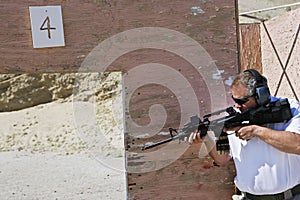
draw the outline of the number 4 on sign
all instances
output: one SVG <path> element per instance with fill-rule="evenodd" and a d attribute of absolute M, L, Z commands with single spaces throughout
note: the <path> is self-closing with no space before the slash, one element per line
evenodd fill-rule
<path fill-rule="evenodd" d="M 33 47 L 35 48 L 39 48 L 58 47 L 65 46 L 64 37 L 63 23 L 62 12 L 61 6 L 29 6 L 31 26 L 32 37 Z"/>
<path fill-rule="evenodd" d="M 56 30 L 56 29 L 55 27 L 51 27 L 50 20 L 49 16 L 47 16 L 40 28 L 40 30 L 47 30 L 48 32 L 48 38 L 51 39 L 51 31 L 49 30 Z"/>

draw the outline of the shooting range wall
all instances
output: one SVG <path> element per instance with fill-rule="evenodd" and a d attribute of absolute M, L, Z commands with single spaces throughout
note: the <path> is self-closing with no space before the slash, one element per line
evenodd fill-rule
<path fill-rule="evenodd" d="M 229 199 L 234 192 L 233 182 L 234 170 L 232 163 L 225 167 L 213 167 L 212 162 L 208 157 L 204 156 L 199 153 L 200 146 L 195 146 L 191 148 L 185 146 L 184 141 L 179 144 L 177 140 L 168 145 L 144 151 L 140 150 L 144 144 L 155 142 L 168 138 L 168 127 L 179 128 L 180 120 L 182 115 L 189 116 L 194 112 L 193 108 L 189 107 L 189 112 L 180 110 L 182 101 L 188 101 L 189 96 L 179 96 L 170 89 L 149 84 L 149 85 L 141 87 L 132 94 L 130 106 L 126 111 L 142 128 L 133 126 L 129 123 L 126 124 L 127 139 L 125 145 L 127 152 L 128 185 L 129 199 L 150 199 L 154 198 L 161 199 Z M 219 69 L 213 73 L 215 78 L 219 77 L 225 82 L 230 80 L 229 76 L 234 74 L 238 71 L 237 64 L 237 49 L 235 11 L 235 1 L 208 1 L 200 3 L 192 2 L 187 1 L 184 7 L 179 5 L 173 4 L 172 8 L 178 12 L 172 16 L 179 26 L 186 9 L 183 7 L 191 8 L 197 5 L 205 12 L 194 15 L 189 13 L 182 30 L 204 47 L 211 56 L 213 61 Z M 196 73 L 190 65 L 175 57 L 161 51 L 154 59 L 159 59 L 161 53 L 166 56 L 159 62 L 171 67 L 184 74 L 194 88 L 195 94 L 199 100 L 200 116 L 204 114 L 218 109 L 212 107 L 211 97 L 207 89 L 212 86 L 207 82 L 197 82 L 205 77 L 196 78 Z M 166 114 L 166 124 L 160 125 L 165 113 L 159 112 L 161 108 L 157 108 L 159 114 L 155 114 L 155 110 L 149 113 L 148 109 L 157 103 L 164 106 Z M 176 81 L 171 74 L 164 73 L 163 82 L 168 82 L 168 77 L 171 81 L 176 86 Z M 222 104 L 223 96 L 220 94 L 216 101 L 217 104 Z M 181 95 L 187 87 L 177 86 Z M 126 122 L 130 122 L 130 119 L 126 117 Z M 186 118 L 182 121 L 186 122 L 190 119 Z M 156 129 L 158 125 L 162 129 Z M 226 90 L 230 89 L 227 84 Z M 185 147 L 185 151 L 182 151 L 183 146 Z M 177 97 L 176 101 L 173 97 Z"/>
<path fill-rule="evenodd" d="M 52 191 L 59 186 L 59 178 L 46 183 L 49 187 L 43 188 L 43 195 L 30 191 L 38 191 L 39 186 L 33 184 L 32 188 L 24 190 L 24 194 L 13 191 L 5 195 L 25 195 L 29 198 L 43 197 L 46 193 L 48 197 L 78 198 L 76 197 L 115 199 L 113 187 L 119 182 L 117 194 L 123 199 L 125 189 L 129 199 L 230 199 L 234 191 L 233 181 L 234 173 L 233 162 L 224 167 L 214 167 L 201 145 L 190 147 L 175 140 L 168 149 L 157 148 L 142 152 L 141 147 L 148 142 L 154 142 L 169 137 L 164 134 L 169 127 L 180 128 L 187 122 L 192 114 L 203 115 L 223 108 L 231 103 L 229 91 L 231 77 L 238 72 L 238 56 L 236 8 L 236 1 L 232 0 L 225 1 L 219 0 L 155 1 L 141 0 L 107 1 L 99 0 L 48 1 L 37 0 L 28 2 L 6 1 L 1 3 L 0 11 L 1 39 L 0 58 L 1 62 L 0 74 L 14 74 L 17 80 L 25 74 L 43 83 L 32 86 L 32 91 L 38 91 L 39 86 L 47 98 L 57 88 L 43 85 L 59 79 L 62 84 L 58 86 L 67 90 L 67 96 L 62 95 L 60 100 L 74 96 L 81 103 L 92 103 L 92 106 L 84 109 L 73 106 L 76 125 L 69 128 L 78 132 L 78 127 L 85 128 L 84 133 L 93 133 L 94 135 L 78 135 L 85 143 L 85 150 L 91 154 L 84 154 L 83 159 L 79 159 L 76 165 L 84 167 L 85 159 L 92 154 L 97 159 L 94 168 L 85 166 L 93 175 L 93 170 L 97 171 L 98 180 L 91 181 L 94 185 L 88 186 L 89 180 L 83 179 L 86 183 L 82 193 L 76 191 L 78 187 L 71 188 L 78 183 L 65 181 L 60 190 Z M 88 124 L 95 118 L 88 111 L 93 108 L 93 96 L 102 95 L 103 99 L 109 98 L 115 94 L 108 89 L 104 95 L 107 84 L 100 84 L 103 90 L 88 92 L 83 86 L 96 84 L 105 80 L 102 75 L 94 74 L 105 72 L 118 71 L 122 73 L 122 80 L 118 79 L 115 83 L 123 82 L 125 129 L 120 131 L 117 137 L 122 139 L 125 131 L 125 141 L 118 145 L 126 151 L 125 155 L 107 153 L 106 157 L 98 157 L 104 149 L 96 145 L 101 145 L 103 138 L 97 128 Z M 33 48 L 29 6 L 56 6 L 61 5 L 65 46 L 46 48 Z M 71 78 L 59 78 L 68 74 L 78 73 L 92 73 L 93 80 L 81 75 Z M 54 33 L 53 29 L 43 30 L 44 17 L 40 24 L 40 34 Z M 6 81 L 1 90 L 4 95 L 11 82 Z M 86 175 L 81 173 L 73 175 L 78 182 Z M 117 136 L 105 135 L 109 143 Z M 45 104 L 54 100 L 49 98 L 37 104 Z M 108 114 L 99 111 L 97 115 L 103 118 Z M 24 97 L 30 94 L 29 89 L 22 93 Z M 67 164 L 69 157 L 59 162 Z M 118 166 L 114 165 L 114 158 L 118 159 Z M 102 193 L 95 185 L 101 185 Z M 9 178 L 12 171 L 7 170 Z M 106 176 L 102 178 L 102 169 Z M 111 115 L 120 114 L 115 111 Z M 42 97 L 36 93 L 35 97 Z M 120 158 L 126 162 L 119 162 Z M 15 128 L 18 123 L 12 124 Z M 20 107 L 15 110 L 25 109 Z M 165 157 L 171 155 L 176 157 Z M 39 172 L 45 176 L 44 172 Z M 54 114 L 53 119 L 57 118 Z"/>
<path fill-rule="evenodd" d="M 278 53 L 279 59 L 278 58 L 270 40 L 267 35 L 266 31 L 264 29 L 261 24 L 261 33 L 262 55 L 262 64 L 264 75 L 268 78 L 271 91 L 272 94 L 276 94 L 278 96 L 283 96 L 293 98 L 299 100 L 300 95 L 299 90 L 300 87 L 299 82 L 300 67 L 299 69 L 300 62 L 299 59 L 300 48 L 299 41 L 299 29 L 300 9 L 296 9 L 286 13 L 285 14 L 265 22 L 266 27 L 269 32 L 271 39 Z M 285 69 L 286 74 L 283 74 L 284 70 Z"/>

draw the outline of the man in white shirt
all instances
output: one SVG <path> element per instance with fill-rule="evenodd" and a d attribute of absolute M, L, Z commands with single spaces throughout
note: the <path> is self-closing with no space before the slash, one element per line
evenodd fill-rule
<path fill-rule="evenodd" d="M 227 131 L 235 131 L 236 134 L 228 135 L 231 155 L 235 163 L 236 169 L 235 185 L 243 193 L 243 199 L 256 200 L 279 200 L 283 199 L 296 200 L 300 200 L 300 106 L 299 102 L 289 99 L 290 106 L 293 117 L 287 123 L 279 123 L 264 125 L 265 126 L 252 125 L 241 127 L 236 127 Z M 251 69 L 243 72 L 236 77 L 231 85 L 232 97 L 235 102 L 235 107 L 242 112 L 279 99 L 270 95 L 266 78 L 260 74 L 255 70 Z M 225 156 L 220 156 L 214 147 L 210 152 L 210 156 L 212 156 L 216 164 L 221 165 L 225 164 L 229 159 Z M 188 139 L 189 143 L 202 142 L 199 132 L 194 132 Z"/>

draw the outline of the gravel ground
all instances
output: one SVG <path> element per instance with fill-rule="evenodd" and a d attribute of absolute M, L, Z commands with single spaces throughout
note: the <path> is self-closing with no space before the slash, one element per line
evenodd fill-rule
<path fill-rule="evenodd" d="M 111 169 L 105 166 L 86 153 L 66 156 L 52 153 L 36 154 L 20 152 L 2 152 L 0 155 L 0 200 L 11 199 L 65 199 L 79 200 L 88 199 L 122 200 L 126 199 L 125 173 Z"/>

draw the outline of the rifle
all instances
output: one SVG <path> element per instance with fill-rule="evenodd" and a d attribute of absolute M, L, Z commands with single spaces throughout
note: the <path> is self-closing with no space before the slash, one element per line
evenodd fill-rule
<path fill-rule="evenodd" d="M 144 145 L 143 150 L 149 149 L 162 144 L 170 142 L 178 139 L 183 141 L 185 137 L 189 137 L 191 133 L 195 132 L 196 130 L 200 132 L 200 138 L 206 137 L 208 129 L 209 130 L 213 131 L 216 137 L 218 137 L 227 133 L 223 132 L 223 128 L 229 128 L 241 126 L 256 125 L 260 125 L 276 123 L 286 122 L 292 118 L 292 114 L 291 112 L 290 105 L 287 99 L 281 99 L 262 106 L 248 110 L 242 113 L 237 111 L 234 107 L 229 107 L 203 116 L 203 121 L 196 115 L 190 116 L 190 122 L 186 123 L 183 128 L 179 132 L 177 129 L 169 128 L 170 138 L 162 140 L 158 142 Z M 210 120 L 211 117 L 222 114 L 223 112 L 226 116 L 214 120 Z"/>

